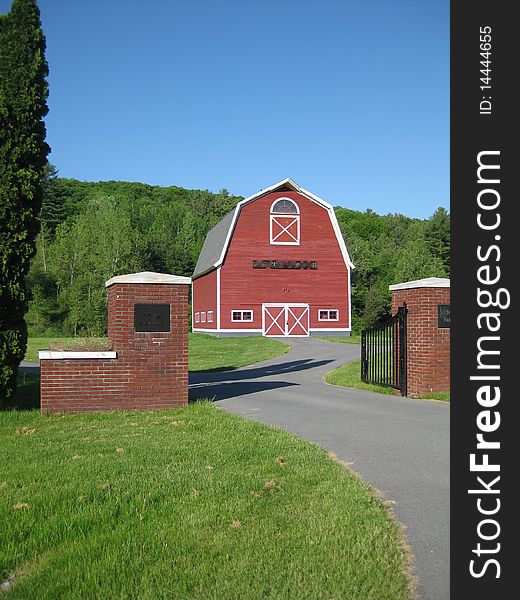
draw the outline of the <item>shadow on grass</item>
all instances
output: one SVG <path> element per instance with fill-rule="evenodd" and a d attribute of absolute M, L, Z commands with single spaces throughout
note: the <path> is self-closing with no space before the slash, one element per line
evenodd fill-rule
<path fill-rule="evenodd" d="M 39 373 L 31 372 L 25 369 L 21 369 L 18 374 L 17 383 L 17 389 L 15 395 L 2 404 L 1 410 L 32 410 L 40 408 L 40 380 Z"/>

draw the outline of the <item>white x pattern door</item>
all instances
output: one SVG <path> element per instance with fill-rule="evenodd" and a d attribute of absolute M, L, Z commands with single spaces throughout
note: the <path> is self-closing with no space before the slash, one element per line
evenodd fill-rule
<path fill-rule="evenodd" d="M 305 304 L 263 304 L 263 334 L 266 336 L 290 336 L 307 337 L 309 334 L 309 305 Z"/>
<path fill-rule="evenodd" d="M 284 245 L 298 245 L 300 242 L 300 215 L 271 215 L 271 244 Z"/>

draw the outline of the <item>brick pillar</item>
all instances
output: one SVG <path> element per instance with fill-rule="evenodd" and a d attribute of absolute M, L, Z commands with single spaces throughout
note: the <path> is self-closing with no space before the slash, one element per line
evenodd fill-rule
<path fill-rule="evenodd" d="M 408 384 L 408 395 L 413 396 L 418 396 L 437 391 L 448 391 L 450 387 L 450 336 L 449 319 L 439 320 L 439 306 L 450 306 L 450 279 L 432 278 L 420 280 L 407 282 L 390 286 L 392 294 L 392 315 L 397 312 L 398 307 L 406 303 L 408 309 L 407 332 L 408 366 L 407 370 Z M 441 308 L 445 315 L 446 310 Z"/>
<path fill-rule="evenodd" d="M 108 303 L 108 333 L 112 347 L 111 352 L 64 352 L 40 351 L 41 387 L 41 412 L 58 412 L 101 411 L 120 409 L 137 410 L 185 406 L 188 401 L 188 294 L 191 278 L 146 272 L 118 276 L 107 281 Z M 136 318 L 136 304 L 139 311 Z"/>
<path fill-rule="evenodd" d="M 152 273 L 138 273 L 111 278 L 106 284 L 108 295 L 108 335 L 112 343 L 112 349 L 117 352 L 117 358 L 121 370 L 126 372 L 129 379 L 126 394 L 133 407 L 154 408 L 185 405 L 188 401 L 188 294 L 191 282 L 190 278 Z M 144 313 L 151 305 L 161 305 L 169 307 L 169 321 L 165 331 L 154 331 L 162 326 L 135 325 L 135 305 L 144 305 Z M 136 331 L 140 328 L 150 331 Z"/>

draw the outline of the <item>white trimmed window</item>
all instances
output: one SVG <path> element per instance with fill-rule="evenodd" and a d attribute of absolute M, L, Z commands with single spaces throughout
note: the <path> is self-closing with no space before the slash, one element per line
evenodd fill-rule
<path fill-rule="evenodd" d="M 207 321 L 209 322 L 213 322 L 213 311 L 208 311 L 207 314 Z"/>
<path fill-rule="evenodd" d="M 335 309 L 319 309 L 318 312 L 318 320 L 321 321 L 338 321 L 339 319 L 339 310 Z"/>
<path fill-rule="evenodd" d="M 201 322 L 204 323 L 206 322 L 206 312 L 201 312 Z"/>
<path fill-rule="evenodd" d="M 201 313 L 197 312 L 195 314 L 195 322 L 198 323 L 200 322 L 200 314 Z"/>
<path fill-rule="evenodd" d="M 300 212 L 296 203 L 288 198 L 282 197 L 274 201 L 271 207 L 270 214 L 270 243 L 274 245 L 300 245 Z"/>
<path fill-rule="evenodd" d="M 249 322 L 253 321 L 253 310 L 231 310 L 231 320 L 234 322 Z"/>

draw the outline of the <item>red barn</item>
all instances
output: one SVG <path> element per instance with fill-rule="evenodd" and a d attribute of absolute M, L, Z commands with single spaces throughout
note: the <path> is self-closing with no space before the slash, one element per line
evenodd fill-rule
<path fill-rule="evenodd" d="M 303 189 L 290 179 L 286 179 L 243 200 L 208 233 L 193 275 L 192 294 L 192 319 L 193 331 L 224 335 L 304 336 L 314 335 L 351 335 L 350 271 L 353 267 L 332 206 L 313 194 Z"/>

